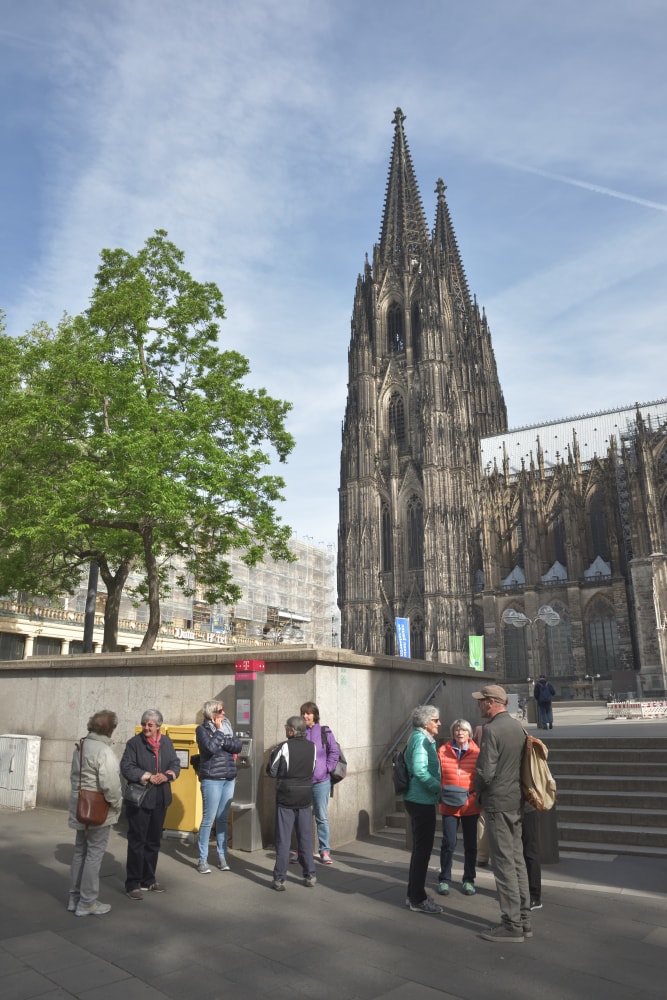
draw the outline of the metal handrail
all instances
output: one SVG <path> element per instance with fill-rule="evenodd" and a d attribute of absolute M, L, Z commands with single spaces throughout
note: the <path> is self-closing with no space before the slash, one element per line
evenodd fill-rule
<path fill-rule="evenodd" d="M 378 765 L 378 773 L 383 776 L 385 769 L 385 765 L 388 759 L 390 759 L 398 746 L 404 738 L 409 729 L 412 727 L 412 722 L 408 721 L 399 733 L 381 759 Z M 427 704 L 431 702 L 440 688 L 446 686 L 446 679 L 443 675 L 430 692 L 420 704 Z"/>

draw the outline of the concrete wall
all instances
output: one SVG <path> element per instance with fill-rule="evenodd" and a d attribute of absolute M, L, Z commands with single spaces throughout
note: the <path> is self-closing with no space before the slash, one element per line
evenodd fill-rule
<path fill-rule="evenodd" d="M 395 808 L 390 763 L 382 776 L 377 772 L 380 760 L 407 721 L 414 706 L 422 702 L 441 677 L 446 679 L 433 701 L 441 711 L 443 736 L 455 718 L 466 717 L 475 725 L 479 714 L 470 693 L 493 678 L 462 667 L 388 657 L 360 656 L 345 650 L 286 647 L 244 652 L 244 658 L 265 660 L 265 751 L 284 737 L 284 723 L 307 699 L 318 703 L 322 722 L 333 730 L 348 758 L 348 777 L 338 786 L 329 808 L 333 847 L 385 825 L 385 816 Z M 201 705 L 210 698 L 223 698 L 232 723 L 235 717 L 234 664 L 238 654 L 220 650 L 75 656 L 0 662 L 0 732 L 42 736 L 37 804 L 63 809 L 67 806 L 69 770 L 75 741 L 86 732 L 86 722 L 94 711 L 108 707 L 120 717 L 113 743 L 119 757 L 146 707 L 158 707 L 168 724 L 188 724 L 201 721 Z M 271 778 L 260 777 L 258 803 L 264 843 L 272 843 L 274 788 Z"/>

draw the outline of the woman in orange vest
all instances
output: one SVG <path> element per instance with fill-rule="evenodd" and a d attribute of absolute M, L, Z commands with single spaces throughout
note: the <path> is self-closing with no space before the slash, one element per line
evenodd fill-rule
<path fill-rule="evenodd" d="M 475 895 L 475 887 L 477 848 L 477 823 L 480 810 L 473 787 L 479 748 L 472 738 L 472 726 L 467 720 L 458 719 L 450 727 L 451 738 L 437 750 L 441 769 L 441 799 L 439 810 L 443 818 L 443 833 L 440 858 L 438 894 L 449 895 L 453 857 L 456 846 L 459 823 L 462 829 L 464 850 L 463 894 Z"/>

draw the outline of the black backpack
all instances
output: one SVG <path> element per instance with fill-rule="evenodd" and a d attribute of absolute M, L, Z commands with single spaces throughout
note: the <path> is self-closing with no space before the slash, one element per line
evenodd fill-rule
<path fill-rule="evenodd" d="M 347 761 L 341 746 L 335 739 L 333 734 L 329 728 L 325 726 L 321 726 L 321 731 L 322 745 L 326 750 L 327 746 L 327 733 L 331 733 L 332 738 L 338 747 L 339 755 L 339 759 L 333 770 L 329 775 L 332 787 L 346 777 L 347 771 Z"/>
<path fill-rule="evenodd" d="M 396 794 L 403 794 L 408 790 L 410 778 L 404 751 L 400 750 L 395 753 L 392 759 L 392 775 L 394 787 Z"/>

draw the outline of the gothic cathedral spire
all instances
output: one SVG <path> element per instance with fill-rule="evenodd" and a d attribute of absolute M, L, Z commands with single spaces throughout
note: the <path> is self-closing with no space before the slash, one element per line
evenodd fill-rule
<path fill-rule="evenodd" d="M 394 618 L 409 617 L 412 657 L 462 663 L 471 626 L 474 572 L 480 567 L 479 532 L 480 436 L 506 430 L 506 414 L 486 319 L 469 292 L 445 197 L 445 184 L 438 180 L 435 229 L 430 237 L 404 129 L 405 115 L 397 108 L 380 240 L 357 282 L 351 326 L 348 397 L 342 435 L 338 578 L 343 647 L 370 654 L 395 653 Z"/>

